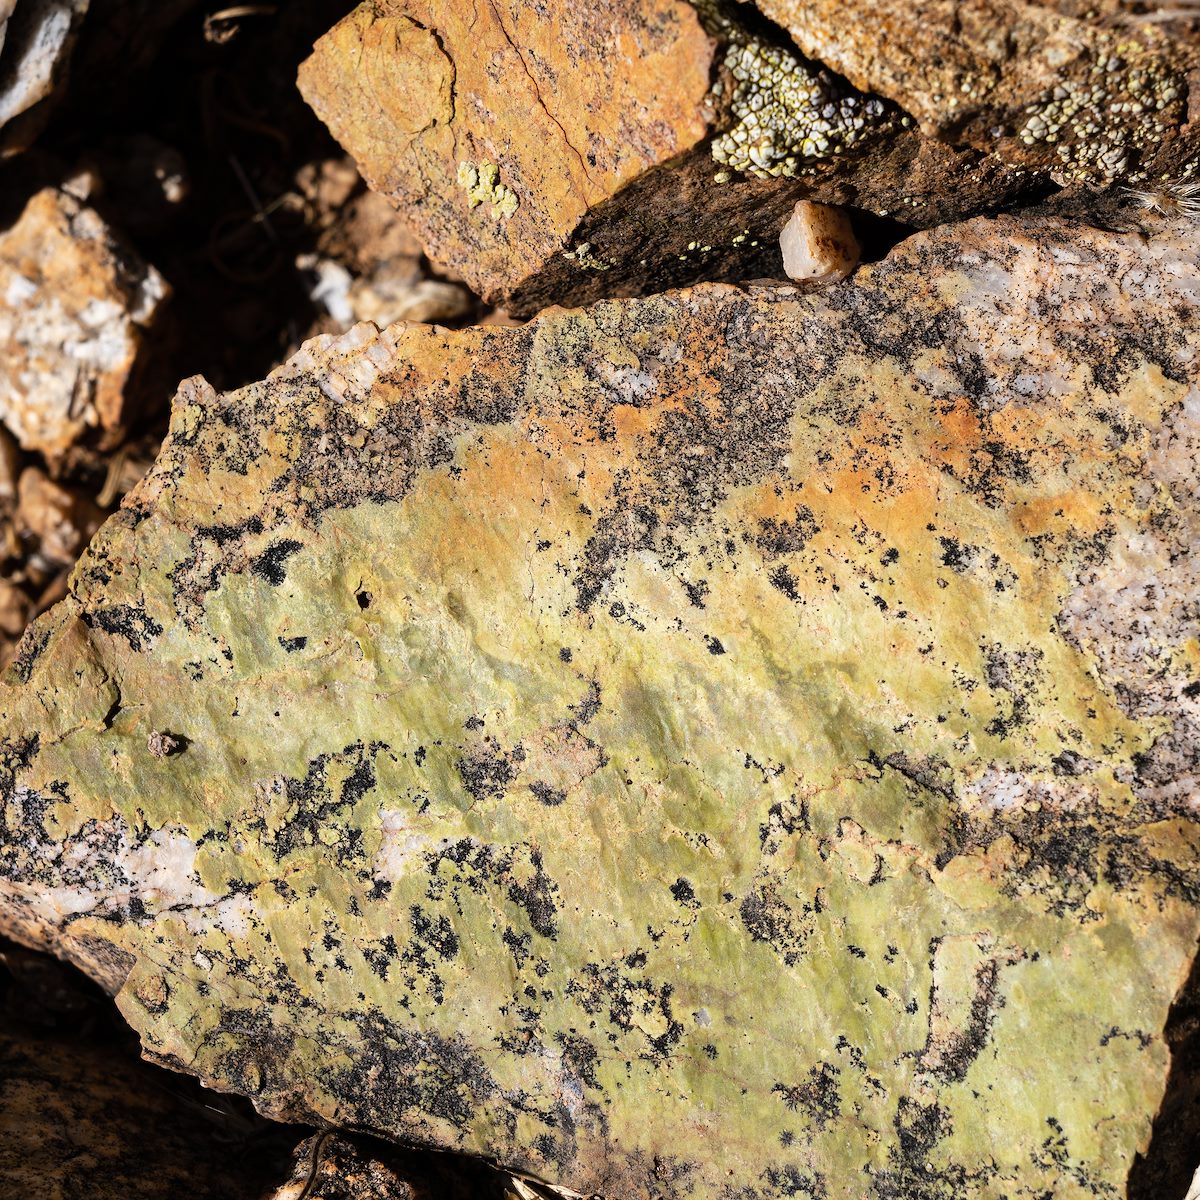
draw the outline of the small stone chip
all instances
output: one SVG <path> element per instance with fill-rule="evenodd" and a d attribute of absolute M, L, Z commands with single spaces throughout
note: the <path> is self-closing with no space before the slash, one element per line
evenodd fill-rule
<path fill-rule="evenodd" d="M 860 249 L 848 216 L 840 207 L 799 200 L 779 236 L 785 274 L 792 280 L 822 283 L 831 283 L 846 278 L 859 262 Z"/>
<path fill-rule="evenodd" d="M 151 754 L 158 758 L 164 758 L 179 752 L 183 749 L 184 743 L 180 737 L 163 731 L 152 731 L 149 735 L 147 741 L 148 748 Z"/>

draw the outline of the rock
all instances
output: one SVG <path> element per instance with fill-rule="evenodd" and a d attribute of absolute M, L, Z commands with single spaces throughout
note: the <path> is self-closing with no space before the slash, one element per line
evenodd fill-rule
<path fill-rule="evenodd" d="M 0 0 L 0 158 L 25 149 L 40 132 L 60 91 L 79 28 L 88 9 L 88 0 Z"/>
<path fill-rule="evenodd" d="M 1012 171 L 987 151 L 958 150 L 918 134 L 906 114 L 799 57 L 785 35 L 763 32 L 759 21 L 715 0 L 692 6 L 681 0 L 560 0 L 552 8 L 522 0 L 465 8 L 448 0 L 368 0 L 321 38 L 299 74 L 300 89 L 373 186 L 397 207 L 439 272 L 464 279 L 485 300 L 526 316 L 547 305 L 658 290 L 700 278 L 746 278 L 779 273 L 777 236 L 798 198 L 854 205 L 924 226 L 992 207 L 1045 183 L 1028 171 Z"/>
<path fill-rule="evenodd" d="M 16 518 L 18 528 L 37 543 L 39 557 L 50 562 L 65 565 L 73 564 L 86 543 L 99 525 L 101 517 L 98 508 L 85 498 L 50 479 L 39 467 L 28 467 L 22 472 L 18 487 L 19 496 Z"/>
<path fill-rule="evenodd" d="M 859 262 L 860 249 L 849 218 L 844 211 L 836 207 L 800 200 L 780 234 L 780 245 L 785 274 L 792 280 L 824 284 L 846 278 Z"/>
<path fill-rule="evenodd" d="M 955 5 L 923 0 L 755 0 L 762 13 L 788 30 L 799 47 L 860 87 L 889 98 L 914 117 L 926 135 L 957 145 L 991 150 L 1016 167 L 1052 174 L 1064 186 L 1104 187 L 1116 183 L 1184 184 L 1194 175 L 1200 137 L 1187 97 L 1200 82 L 1200 44 L 1173 40 L 1150 24 L 1102 23 L 1099 5 L 1073 13 L 1021 0 L 959 0 Z"/>
<path fill-rule="evenodd" d="M 318 232 L 316 250 L 299 256 L 296 265 L 309 282 L 309 294 L 314 306 L 328 314 L 331 326 L 315 332 L 344 332 L 360 321 L 371 321 L 381 327 L 403 320 L 445 324 L 463 321 L 479 314 L 480 305 L 467 289 L 458 283 L 432 277 L 420 246 L 390 204 L 380 195 L 363 189 L 361 178 L 348 160 L 331 160 L 307 167 L 296 181 L 309 207 L 311 224 Z"/>
<path fill-rule="evenodd" d="M 17 483 L 22 467 L 21 452 L 15 440 L 5 427 L 0 424 L 0 511 L 10 512 L 15 504 L 17 493 Z"/>
<path fill-rule="evenodd" d="M 22 590 L 6 580 L 0 580 L 0 633 L 7 639 L 17 639 L 24 630 L 30 614 L 31 602 Z"/>
<path fill-rule="evenodd" d="M 30 628 L 1 693 L 0 924 L 26 944 L 51 946 L 113 992 L 150 1057 L 252 1099 L 262 1113 L 483 1155 L 509 1170 L 588 1196 L 1168 1196 L 1185 1191 L 1196 1129 L 1187 1089 L 1200 915 L 1195 548 L 1200 518 L 1194 227 L 1157 218 L 1126 234 L 1030 215 L 976 221 L 915 236 L 841 285 L 811 293 L 717 286 L 548 314 L 520 328 L 365 327 L 312 342 L 266 381 L 220 397 L 199 378 L 182 385 L 160 459 L 85 551 L 65 600 Z M 158 758 L 146 739 L 157 730 L 185 740 L 184 752 Z"/>
<path fill-rule="evenodd" d="M 145 337 L 170 290 L 161 276 L 128 248 L 94 211 L 64 192 L 49 187 L 32 195 L 16 223 L 0 236 L 0 417 L 25 448 L 56 457 L 92 429 L 110 433 L 120 428 L 136 395 L 139 370 L 145 361 Z"/>
<path fill-rule="evenodd" d="M 412 321 L 443 324 L 463 319 L 476 311 L 477 302 L 462 285 L 429 278 L 419 258 L 383 261 L 367 276 L 356 279 L 346 267 L 336 261 L 307 254 L 297 258 L 297 266 L 310 281 L 310 296 L 315 306 L 325 311 L 342 333 L 357 322 L 370 321 L 381 327 L 400 321 Z"/>

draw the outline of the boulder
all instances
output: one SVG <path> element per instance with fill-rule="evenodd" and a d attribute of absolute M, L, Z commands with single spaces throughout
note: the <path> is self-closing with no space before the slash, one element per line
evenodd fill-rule
<path fill-rule="evenodd" d="M 1194 1027 L 1200 911 L 1195 560 L 1200 514 L 1195 237 L 1191 224 L 1153 216 L 1125 234 L 1030 214 L 931 230 L 825 291 L 719 285 L 547 314 L 520 328 L 367 327 L 315 340 L 263 382 L 222 397 L 197 378 L 182 385 L 159 461 L 84 552 L 66 599 L 29 629 L 0 694 L 0 927 L 25 943 L 55 949 L 109 989 L 152 1058 L 252 1099 L 263 1113 L 485 1156 L 508 1170 L 580 1195 L 681 1198 L 1177 1195 L 1195 1166 Z"/>

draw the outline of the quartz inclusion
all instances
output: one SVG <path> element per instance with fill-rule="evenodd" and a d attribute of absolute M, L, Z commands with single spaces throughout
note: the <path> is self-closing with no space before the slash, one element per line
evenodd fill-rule
<path fill-rule="evenodd" d="M 92 542 L 65 601 L 32 628 L 4 689 L 0 925 L 79 962 L 113 991 L 151 1056 L 254 1099 L 261 1110 L 479 1154 L 570 1191 L 625 1197 L 1114 1197 L 1162 1163 L 1140 1162 L 1168 1086 L 1170 1010 L 1190 975 L 1200 923 L 1194 797 L 1197 648 L 1192 552 L 1197 524 L 1196 252 L 1190 227 L 1112 234 L 1034 217 L 977 221 L 911 238 L 886 261 L 819 295 L 718 286 L 549 314 L 522 328 L 367 327 L 313 342 L 265 382 L 219 397 L 201 379 L 184 383 L 158 464 Z"/>

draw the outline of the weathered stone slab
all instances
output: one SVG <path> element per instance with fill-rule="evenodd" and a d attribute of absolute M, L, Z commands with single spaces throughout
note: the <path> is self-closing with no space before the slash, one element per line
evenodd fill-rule
<path fill-rule="evenodd" d="M 265 382 L 222 397 L 196 379 L 182 386 L 159 463 L 92 542 L 65 601 L 31 629 L 0 697 L 4 731 L 0 911 L 9 932 L 75 960 L 113 991 L 150 1054 L 271 1112 L 469 1152 L 579 1193 L 623 1197 L 946 1197 L 1164 1195 L 1195 1166 L 1151 1134 L 1181 1103 L 1170 1073 L 1191 1051 L 1170 1010 L 1188 991 L 1200 928 L 1197 719 L 1197 244 L 1187 223 L 1119 235 L 1036 218 L 977 221 L 909 239 L 888 259 L 817 295 L 719 286 L 547 315 L 522 328 L 367 327 L 312 343 Z"/>
<path fill-rule="evenodd" d="M 547 305 L 653 291 L 702 278 L 745 278 L 779 273 L 778 234 L 801 197 L 866 208 L 924 226 L 993 207 L 1039 184 L 1031 172 L 1011 170 L 988 152 L 957 149 L 921 136 L 903 113 L 799 55 L 783 33 L 766 29 L 750 9 L 711 0 L 692 5 L 680 0 L 568 0 L 548 6 L 519 0 L 465 6 L 450 0 L 367 0 L 322 38 L 299 74 L 300 90 L 375 187 L 397 206 L 438 268 L 464 279 L 488 301 L 525 316 Z"/>

